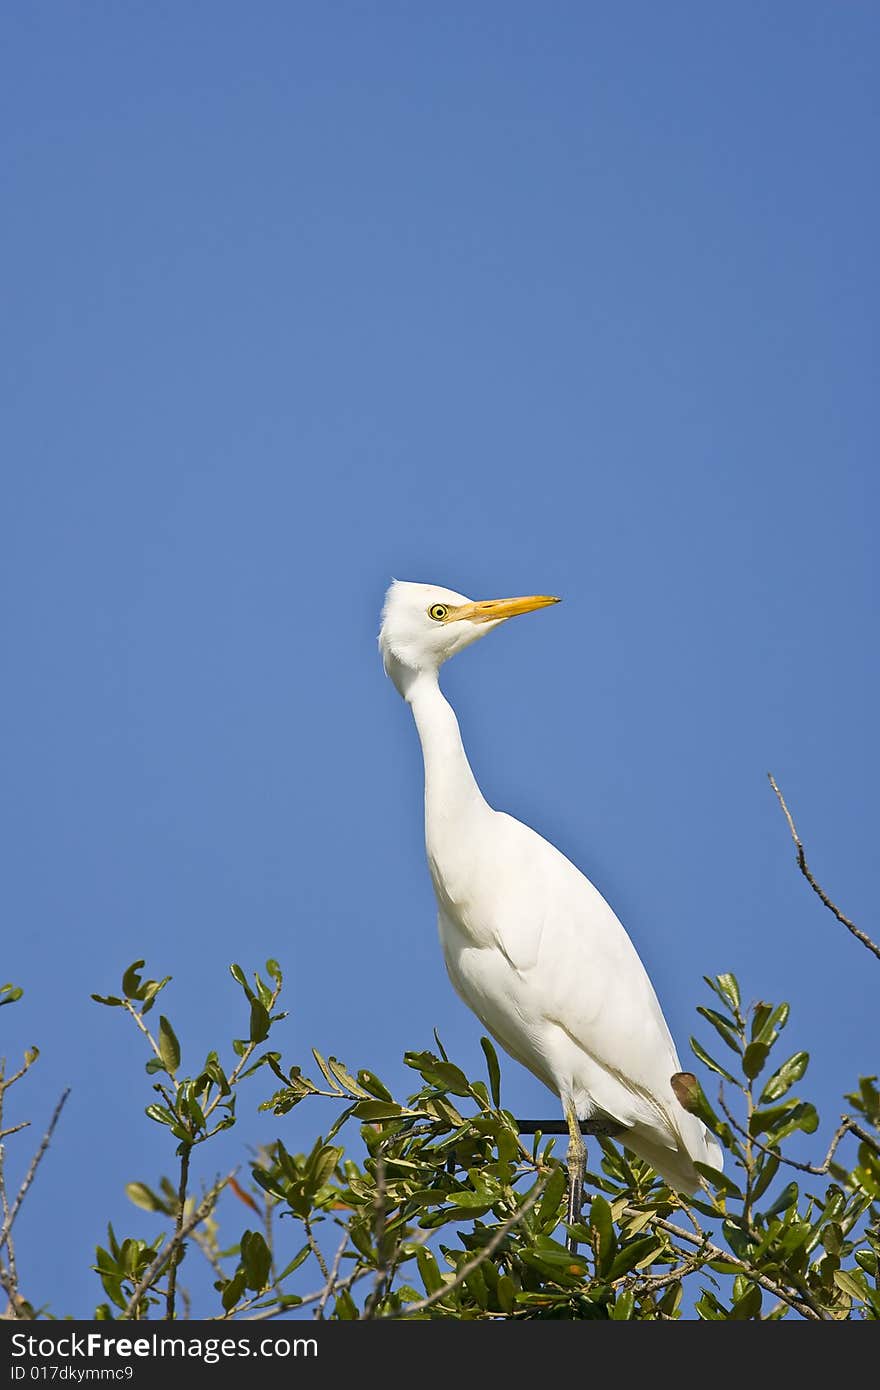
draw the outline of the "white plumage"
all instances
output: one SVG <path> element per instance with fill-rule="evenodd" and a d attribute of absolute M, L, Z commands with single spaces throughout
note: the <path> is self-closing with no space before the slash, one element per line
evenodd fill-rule
<path fill-rule="evenodd" d="M 672 1090 L 671 1077 L 680 1071 L 679 1059 L 651 982 L 624 928 L 600 893 L 570 861 L 531 828 L 486 804 L 470 768 L 454 711 L 439 689 L 438 672 L 442 662 L 508 618 L 556 602 L 545 596 L 474 603 L 461 594 L 438 586 L 394 581 L 387 593 L 379 641 L 386 671 L 412 709 L 423 751 L 425 772 L 425 828 L 427 857 L 438 904 L 439 933 L 447 970 L 455 989 L 505 1051 L 531 1071 L 561 1099 L 575 1146 L 581 1141 L 572 1121 L 608 1117 L 625 1130 L 621 1140 L 678 1191 L 693 1191 L 700 1180 L 693 1161 L 721 1168 L 721 1149 L 699 1120 L 683 1108 Z"/>

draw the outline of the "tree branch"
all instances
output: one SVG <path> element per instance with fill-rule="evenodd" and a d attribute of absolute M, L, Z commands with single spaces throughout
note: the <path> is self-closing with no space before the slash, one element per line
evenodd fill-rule
<path fill-rule="evenodd" d="M 779 1149 L 765 1145 L 754 1136 L 749 1136 L 746 1130 L 734 1117 L 727 1106 L 720 1087 L 719 1103 L 730 1124 L 744 1137 L 750 1139 L 751 1143 L 769 1157 L 777 1158 L 781 1163 L 800 1171 L 819 1176 L 827 1176 L 837 1148 L 847 1133 L 852 1132 L 865 1143 L 880 1157 L 880 1145 L 875 1138 L 849 1116 L 841 1116 L 841 1123 L 832 1138 L 825 1158 L 822 1164 L 818 1165 L 797 1161 L 781 1154 Z"/>
<path fill-rule="evenodd" d="M 125 1320 L 134 1319 L 138 1305 L 144 1294 L 148 1290 L 165 1267 L 177 1248 L 190 1232 L 210 1214 L 221 1191 L 238 1170 L 237 1168 L 215 1183 L 189 1218 L 178 1227 L 168 1244 L 161 1249 L 135 1288 L 122 1315 Z"/>
<path fill-rule="evenodd" d="M 807 864 L 803 846 L 784 798 L 772 774 L 768 773 L 768 778 L 783 811 L 796 847 L 798 865 L 804 877 L 827 909 L 868 949 L 880 960 L 880 946 L 854 924 L 834 903 L 815 879 Z"/>
<path fill-rule="evenodd" d="M 178 1206 L 175 1230 L 177 1241 L 177 1247 L 170 1265 L 166 1298 L 166 1319 L 173 1320 L 175 1316 L 175 1305 L 177 1269 L 183 1252 L 181 1232 L 183 1226 L 187 1191 L 191 1144 L 182 1144 L 180 1177 L 177 1201 Z"/>
<path fill-rule="evenodd" d="M 56 1106 L 47 1129 L 25 1175 L 16 1197 L 0 1231 L 0 1250 L 7 1242 L 14 1222 L 51 1140 L 62 1111 L 70 1092 L 70 1088 L 65 1088 Z"/>
<path fill-rule="evenodd" d="M 322 1291 L 313 1316 L 314 1321 L 323 1319 L 324 1309 L 331 1295 L 337 1287 L 337 1280 L 342 1258 L 349 1241 L 349 1235 L 346 1230 L 337 1250 L 325 1285 Z"/>
<path fill-rule="evenodd" d="M 705 1239 L 694 1236 L 680 1227 L 657 1216 L 652 1216 L 650 1224 L 660 1228 L 669 1234 L 692 1245 L 702 1248 L 709 1260 L 720 1260 L 735 1267 L 749 1280 L 762 1286 L 775 1297 L 809 1320 L 825 1320 L 823 1314 L 802 1298 L 792 1294 L 761 1273 L 740 1260 L 731 1253 L 722 1249 Z M 626 1208 L 627 1214 L 640 1215 L 639 1209 L 634 1208 Z"/>
<path fill-rule="evenodd" d="M 540 1180 L 534 1190 L 519 1209 L 499 1227 L 489 1242 L 459 1269 L 455 1277 L 441 1288 L 425 1298 L 405 1307 L 399 1316 L 404 1317 L 421 1312 L 441 1301 L 468 1278 L 472 1272 L 494 1253 L 506 1235 L 523 1219 L 536 1203 L 543 1192 L 547 1179 Z"/>

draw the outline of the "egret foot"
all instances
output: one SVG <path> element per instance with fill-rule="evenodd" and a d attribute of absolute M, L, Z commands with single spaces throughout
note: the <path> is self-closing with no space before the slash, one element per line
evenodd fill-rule
<path fill-rule="evenodd" d="M 568 1192 L 567 1222 L 571 1225 L 577 1223 L 580 1219 L 583 1197 L 586 1149 L 577 1115 L 571 1107 L 567 1107 L 565 1112 L 570 1139 L 567 1155 L 567 1163 L 569 1179 Z M 578 1240 L 569 1233 L 566 1238 L 566 1246 L 573 1254 L 578 1252 Z"/>

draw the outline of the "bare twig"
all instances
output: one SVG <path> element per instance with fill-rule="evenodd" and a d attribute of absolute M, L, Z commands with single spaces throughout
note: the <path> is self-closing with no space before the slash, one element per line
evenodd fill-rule
<path fill-rule="evenodd" d="M 6 1129 L 0 1130 L 0 1141 L 13 1134 L 25 1128 L 29 1127 L 31 1121 L 23 1121 L 16 1125 Z"/>
<path fill-rule="evenodd" d="M 372 1266 L 358 1268 L 344 1278 L 333 1282 L 328 1291 L 328 1284 L 301 1299 L 295 1306 L 297 1310 L 326 1298 L 335 1293 L 342 1292 L 372 1272 Z M 247 1317 L 246 1321 L 264 1321 L 290 1313 L 291 1305 L 280 1303 L 269 1307 L 260 1309 Z"/>
<path fill-rule="evenodd" d="M 618 1123 L 604 1116 L 600 1116 L 579 1121 L 580 1132 L 586 1136 L 616 1138 L 626 1133 L 626 1126 Z M 516 1120 L 517 1126 L 520 1134 L 531 1136 L 540 1133 L 545 1136 L 567 1135 L 570 1133 L 567 1120 L 554 1120 Z"/>
<path fill-rule="evenodd" d="M 338 1287 L 336 1283 L 342 1258 L 349 1241 L 349 1235 L 346 1230 L 338 1248 L 331 1267 L 328 1278 L 314 1312 L 313 1317 L 317 1321 L 323 1319 L 324 1309 L 331 1295 Z"/>
<path fill-rule="evenodd" d="M 374 1318 L 383 1286 L 387 1282 L 389 1268 L 388 1253 L 386 1246 L 386 1178 L 384 1158 L 381 1153 L 377 1156 L 375 1189 L 373 1198 L 374 1208 L 374 1236 L 377 1253 L 377 1260 L 374 1286 L 364 1306 L 363 1319 L 368 1320 Z"/>
<path fill-rule="evenodd" d="M 845 1135 L 851 1132 L 864 1142 L 880 1157 L 880 1147 L 876 1138 L 863 1128 L 849 1116 L 841 1116 L 841 1123 L 832 1137 L 825 1159 L 821 1165 L 800 1162 L 782 1155 L 778 1149 L 765 1145 L 754 1136 L 748 1136 L 747 1132 L 731 1113 L 720 1092 L 719 1102 L 729 1122 L 742 1136 L 751 1138 L 751 1143 L 769 1157 L 777 1158 L 781 1163 L 800 1171 L 819 1176 L 827 1176 L 836 1151 Z"/>
<path fill-rule="evenodd" d="M 706 1239 L 694 1236 L 680 1227 L 657 1216 L 651 1216 L 651 1224 L 665 1231 L 669 1234 L 694 1246 L 700 1246 L 709 1260 L 719 1260 L 734 1266 L 752 1282 L 757 1283 L 808 1320 L 825 1320 L 823 1313 L 805 1299 L 794 1295 L 764 1275 Z M 626 1208 L 628 1215 L 642 1214 L 635 1208 Z"/>
<path fill-rule="evenodd" d="M 180 1177 L 177 1201 L 178 1208 L 175 1227 L 176 1249 L 170 1264 L 166 1300 L 166 1319 L 173 1320 L 175 1316 L 176 1275 L 183 1251 L 181 1232 L 184 1222 L 191 1148 L 191 1144 L 182 1144 Z"/>
<path fill-rule="evenodd" d="M 768 778 L 783 811 L 796 848 L 798 865 L 804 877 L 827 909 L 868 949 L 880 960 L 880 946 L 843 914 L 815 879 L 806 861 L 803 845 L 799 837 L 790 812 L 773 775 L 768 772 Z"/>
<path fill-rule="evenodd" d="M 703 1262 L 703 1255 L 698 1251 L 695 1255 L 682 1258 L 682 1263 L 664 1275 L 658 1276 L 640 1276 L 633 1281 L 640 1293 L 654 1293 L 667 1286 L 680 1280 L 700 1268 Z M 679 1255 L 683 1256 L 683 1252 L 677 1251 Z"/>
<path fill-rule="evenodd" d="M 135 1317 L 140 1300 L 166 1266 L 178 1247 L 194 1228 L 204 1220 L 211 1212 L 221 1191 L 237 1171 L 237 1167 L 215 1183 L 188 1219 L 181 1224 L 167 1244 L 161 1249 L 136 1286 L 123 1313 L 123 1319 L 130 1320 Z"/>
<path fill-rule="evenodd" d="M 47 1129 L 25 1175 L 11 1208 L 5 1217 L 0 1234 L 0 1250 L 6 1244 L 14 1222 L 51 1140 L 62 1111 L 70 1092 L 70 1088 L 65 1088 L 56 1106 Z"/>
<path fill-rule="evenodd" d="M 304 1217 L 303 1220 L 304 1229 L 309 1246 L 317 1262 L 322 1275 L 325 1281 L 329 1280 L 329 1271 L 322 1252 L 315 1238 L 311 1223 L 308 1217 Z"/>
<path fill-rule="evenodd" d="M 499 1227 L 489 1242 L 471 1259 L 461 1266 L 453 1279 L 425 1298 L 405 1307 L 399 1315 L 403 1317 L 419 1313 L 440 1302 L 459 1286 L 483 1263 L 494 1253 L 510 1230 L 520 1223 L 537 1202 L 545 1189 L 547 1178 L 539 1181 L 534 1190 L 515 1213 Z"/>
<path fill-rule="evenodd" d="M 122 1000 L 122 1004 L 133 1019 L 141 1032 L 147 1040 L 155 1056 L 162 1062 L 162 1054 L 156 1041 L 143 1021 L 140 1012 L 134 1008 L 130 1001 L 127 998 Z"/>
<path fill-rule="evenodd" d="M 331 1282 L 330 1295 L 345 1291 L 364 1278 L 375 1273 L 374 1267 L 370 1264 L 359 1266 L 343 1278 Z M 263 1321 L 287 1314 L 291 1311 L 291 1305 L 280 1303 L 271 1307 L 262 1308 L 249 1316 L 248 1321 Z M 301 1298 L 295 1306 L 297 1310 L 323 1299 L 327 1293 L 327 1282 L 321 1288 Z M 425 1245 L 434 1232 L 428 1228 L 409 1239 L 408 1244 Z"/>

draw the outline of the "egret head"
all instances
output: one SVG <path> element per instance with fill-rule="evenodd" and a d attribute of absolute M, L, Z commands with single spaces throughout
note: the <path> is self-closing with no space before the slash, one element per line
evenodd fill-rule
<path fill-rule="evenodd" d="M 414 677 L 423 672 L 436 672 L 443 662 L 511 617 L 556 603 L 558 598 L 540 595 L 517 598 L 472 601 L 462 594 L 434 585 L 396 581 L 387 590 L 379 636 L 379 644 L 386 672 L 404 697 Z"/>

